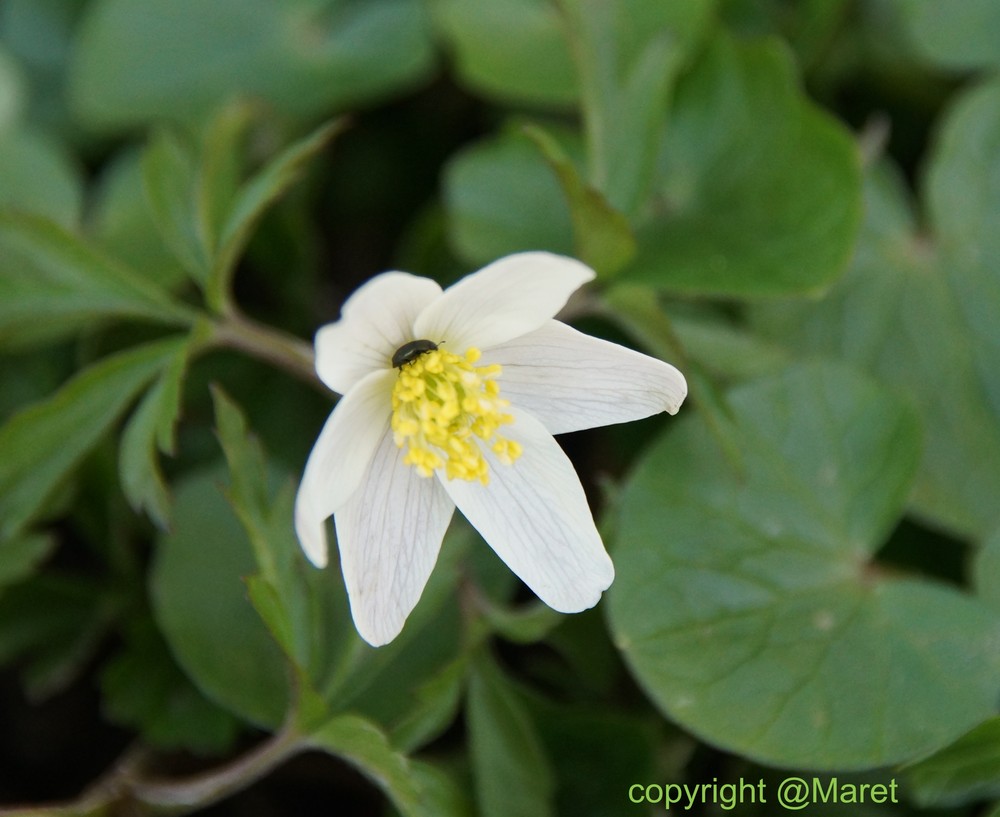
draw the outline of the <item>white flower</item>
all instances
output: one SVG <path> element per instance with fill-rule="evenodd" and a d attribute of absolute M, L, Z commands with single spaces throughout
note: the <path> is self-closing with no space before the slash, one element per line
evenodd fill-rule
<path fill-rule="evenodd" d="M 540 252 L 505 257 L 443 291 L 435 281 L 401 272 L 385 272 L 365 284 L 344 303 L 340 321 L 322 327 L 316 335 L 317 372 L 325 384 L 342 395 L 309 456 L 296 501 L 295 524 L 305 554 L 319 568 L 328 563 L 324 520 L 334 515 L 341 565 L 357 630 L 372 646 L 388 643 L 400 632 L 428 580 L 456 505 L 505 563 L 549 606 L 564 613 L 590 609 L 613 580 L 614 569 L 597 531 L 576 472 L 551 435 L 642 418 L 664 411 L 675 414 L 686 395 L 685 379 L 673 366 L 613 343 L 587 336 L 552 318 L 575 290 L 595 276 L 592 270 L 576 260 Z"/>

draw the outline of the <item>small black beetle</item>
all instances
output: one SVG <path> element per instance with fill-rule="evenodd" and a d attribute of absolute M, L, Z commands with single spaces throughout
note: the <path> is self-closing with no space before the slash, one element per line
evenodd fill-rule
<path fill-rule="evenodd" d="M 394 368 L 399 368 L 417 359 L 420 355 L 437 349 L 439 345 L 429 340 L 421 339 L 408 342 L 404 344 L 396 350 L 392 357 L 392 364 Z"/>

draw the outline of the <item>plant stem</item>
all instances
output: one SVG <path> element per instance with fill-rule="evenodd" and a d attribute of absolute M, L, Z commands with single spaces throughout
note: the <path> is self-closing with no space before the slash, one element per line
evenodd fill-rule
<path fill-rule="evenodd" d="M 0 808 L 0 814 L 12 817 L 112 817 L 120 814 L 143 815 L 182 815 L 209 806 L 251 785 L 292 757 L 310 747 L 292 728 L 285 728 L 226 765 L 198 774 L 173 780 L 145 777 L 145 767 L 149 760 L 149 752 L 141 747 L 128 750 L 111 770 L 75 801 L 34 806 Z"/>
<path fill-rule="evenodd" d="M 246 787 L 259 779 L 305 748 L 300 736 L 291 731 L 282 731 L 228 764 L 205 773 L 174 781 L 135 780 L 129 788 L 129 795 L 132 800 L 142 804 L 154 813 L 185 812 L 208 806 Z"/>
<path fill-rule="evenodd" d="M 252 320 L 237 312 L 231 312 L 220 322 L 214 324 L 206 344 L 238 350 L 277 366 L 322 391 L 328 393 L 315 372 L 315 359 L 312 349 L 299 339 Z"/>

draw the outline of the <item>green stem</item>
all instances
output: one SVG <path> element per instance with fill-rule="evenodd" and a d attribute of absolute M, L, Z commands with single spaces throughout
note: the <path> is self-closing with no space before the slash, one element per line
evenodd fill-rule
<path fill-rule="evenodd" d="M 315 370 L 315 358 L 311 347 L 296 338 L 254 321 L 238 313 L 231 312 L 220 322 L 213 324 L 207 345 L 235 349 L 267 362 L 290 373 L 324 392 L 329 392 L 319 379 Z"/>
<path fill-rule="evenodd" d="M 208 772 L 179 780 L 169 781 L 136 780 L 130 787 L 129 795 L 132 800 L 145 806 L 154 813 L 184 813 L 210 805 L 246 787 L 260 779 L 306 747 L 299 736 L 290 730 L 278 733 L 249 752 L 237 758 L 233 762 Z"/>
<path fill-rule="evenodd" d="M 0 814 L 12 817 L 113 817 L 120 814 L 149 815 L 177 815 L 190 813 L 213 804 L 255 783 L 290 758 L 308 748 L 302 736 L 287 727 L 231 762 L 206 772 L 174 780 L 154 779 L 145 776 L 144 769 L 149 759 L 147 750 L 142 748 L 129 750 L 110 771 L 78 799 L 70 802 L 23 807 L 0 808 Z"/>

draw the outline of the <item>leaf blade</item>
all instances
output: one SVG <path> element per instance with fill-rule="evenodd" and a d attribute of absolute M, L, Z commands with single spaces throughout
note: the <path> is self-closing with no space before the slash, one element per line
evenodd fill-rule
<path fill-rule="evenodd" d="M 89 322 L 113 318 L 139 320 L 168 325 L 188 325 L 195 319 L 193 311 L 177 302 L 162 290 L 129 269 L 106 257 L 74 234 L 42 217 L 8 211 L 0 213 L 0 343 L 10 340 L 35 342 L 40 338 L 48 340 L 68 334 Z"/>
<path fill-rule="evenodd" d="M 988 647 L 1000 636 L 1000 617 L 975 600 L 939 584 L 895 577 L 869 561 L 898 519 L 919 458 L 919 430 L 912 412 L 888 392 L 844 368 L 817 364 L 798 366 L 734 391 L 730 397 L 744 459 L 738 468 L 727 462 L 702 421 L 692 416 L 652 451 L 623 494 L 615 555 L 618 577 L 610 592 L 610 618 L 615 641 L 655 704 L 703 739 L 764 762 L 792 767 L 841 770 L 879 767 L 920 756 L 947 743 L 992 712 L 998 677 L 995 652 Z M 745 702 L 752 694 L 756 705 L 748 712 Z"/>
<path fill-rule="evenodd" d="M 162 369 L 185 341 L 176 337 L 152 343 L 113 355 L 78 374 L 51 397 L 22 410 L 0 428 L 0 449 L 5 453 L 0 462 L 0 539 L 12 538 L 38 513 L 53 490 L 117 420 L 138 392 Z"/>
<path fill-rule="evenodd" d="M 861 219 L 861 156 L 848 133 L 798 91 L 793 65 L 786 51 L 775 43 L 741 44 L 719 35 L 677 88 L 659 164 L 659 179 L 655 191 L 659 214 L 638 231 L 639 255 L 622 277 L 676 293 L 752 298 L 782 294 L 819 292 L 832 284 L 847 266 Z M 724 130 L 715 125 L 722 117 L 729 124 Z"/>
<path fill-rule="evenodd" d="M 345 119 L 337 119 L 323 125 L 283 150 L 240 187 L 233 200 L 228 216 L 221 227 L 217 250 L 206 289 L 206 296 L 210 306 L 218 310 L 228 303 L 231 280 L 237 260 L 244 249 L 254 228 L 267 209 L 301 178 L 306 166 L 346 125 Z"/>

